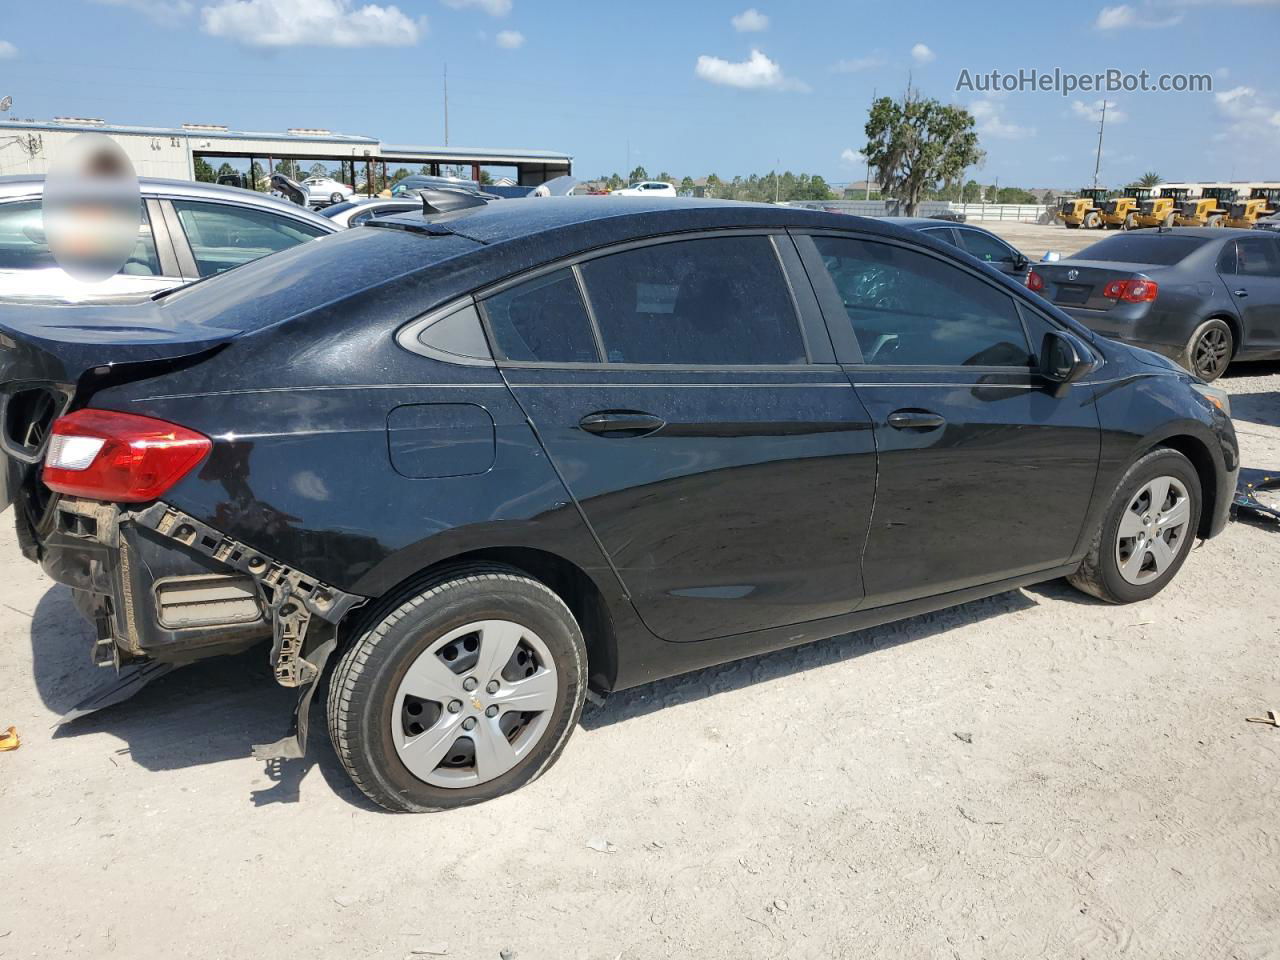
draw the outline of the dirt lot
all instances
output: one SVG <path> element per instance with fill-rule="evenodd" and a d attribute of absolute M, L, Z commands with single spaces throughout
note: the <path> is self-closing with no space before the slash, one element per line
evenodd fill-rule
<path fill-rule="evenodd" d="M 438 816 L 391 816 L 370 808 L 343 778 L 324 734 L 314 737 L 308 760 L 270 771 L 249 757 L 249 745 L 281 734 L 291 699 L 269 679 L 262 653 L 185 669 L 161 680 L 130 702 L 57 731 L 52 721 L 103 677 L 87 663 L 88 635 L 65 594 L 19 556 L 7 515 L 0 519 L 0 728 L 16 723 L 24 745 L 0 757 L 0 957 L 446 957 L 539 959 L 680 957 L 1105 958 L 1280 958 L 1280 730 L 1244 721 L 1280 706 L 1276 672 L 1280 530 L 1242 522 L 1193 552 L 1177 582 L 1151 603 L 1109 608 L 1055 583 L 633 691 L 587 711 L 560 764 L 531 788 L 484 806 Z M 1280 366 L 1229 375 L 1247 465 L 1280 468 Z"/>
<path fill-rule="evenodd" d="M 1054 250 L 1066 257 L 1104 237 L 1113 235 L 1110 231 L 1075 229 L 1068 229 L 1060 224 L 1044 225 L 1011 221 L 985 220 L 971 220 L 972 224 L 994 232 L 1019 249 L 1033 261 L 1038 261 L 1047 250 Z"/>

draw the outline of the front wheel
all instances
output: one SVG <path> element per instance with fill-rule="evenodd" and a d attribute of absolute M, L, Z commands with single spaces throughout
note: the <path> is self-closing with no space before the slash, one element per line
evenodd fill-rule
<path fill-rule="evenodd" d="M 1210 319 L 1199 326 L 1191 336 L 1186 351 L 1186 367 L 1206 382 L 1216 380 L 1227 368 L 1233 353 L 1234 345 L 1232 331 L 1224 321 L 1217 319 Z"/>
<path fill-rule="evenodd" d="M 1100 214 L 1093 212 L 1088 214 L 1087 214 L 1084 220 L 1084 225 L 1086 229 L 1096 229 L 1102 226 L 1102 220 Z"/>
<path fill-rule="evenodd" d="M 1129 603 L 1147 599 L 1158 593 L 1171 581 L 1185 560 L 1199 525 L 1202 500 L 1200 479 L 1186 456 L 1172 449 L 1161 448 L 1148 453 L 1131 466 L 1116 489 L 1099 529 L 1080 568 L 1067 578 L 1074 587 L 1110 603 Z"/>
<path fill-rule="evenodd" d="M 339 758 L 353 780 L 370 799 L 393 812 L 424 812 L 473 804 L 511 792 L 536 778 L 557 759 L 578 719 L 585 696 L 587 669 L 585 646 L 578 624 L 561 599 L 546 586 L 510 568 L 486 565 L 462 569 L 432 581 L 363 633 L 341 659 L 331 683 L 328 706 L 330 735 Z"/>

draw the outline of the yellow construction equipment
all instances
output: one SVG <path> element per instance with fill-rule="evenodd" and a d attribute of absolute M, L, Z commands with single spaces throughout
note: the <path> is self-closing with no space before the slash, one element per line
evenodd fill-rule
<path fill-rule="evenodd" d="M 1134 229 L 1137 225 L 1137 215 L 1143 202 L 1151 197 L 1153 189 L 1131 185 L 1120 191 L 1120 195 L 1107 200 L 1102 204 L 1103 229 Z"/>
<path fill-rule="evenodd" d="M 1273 215 L 1280 209 L 1280 188 L 1254 188 L 1247 199 L 1235 201 L 1231 204 L 1229 214 L 1224 222 L 1224 226 L 1247 229 L 1251 229 L 1258 219 Z"/>
<path fill-rule="evenodd" d="M 1108 191 L 1104 188 L 1087 188 L 1079 191 L 1078 195 L 1062 198 L 1059 203 L 1059 209 L 1056 215 L 1066 227 L 1074 229 L 1082 226 L 1091 229 L 1101 228 L 1102 224 L 1102 203 L 1107 199 Z"/>
<path fill-rule="evenodd" d="M 1142 201 L 1135 217 L 1135 226 L 1141 228 L 1173 226 L 1180 205 L 1189 195 L 1189 189 L 1182 187 L 1160 187 L 1153 196 Z"/>
<path fill-rule="evenodd" d="M 1179 206 L 1179 210 L 1174 219 L 1174 224 L 1180 226 L 1203 227 L 1221 227 L 1229 214 L 1231 205 L 1236 199 L 1237 194 L 1235 188 L 1225 187 L 1205 187 L 1199 198 L 1184 200 Z"/>

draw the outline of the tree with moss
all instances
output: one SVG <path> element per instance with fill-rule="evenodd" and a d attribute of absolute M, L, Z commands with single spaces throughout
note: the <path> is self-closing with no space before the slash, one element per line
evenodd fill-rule
<path fill-rule="evenodd" d="M 939 184 L 958 181 L 967 167 L 978 165 L 983 159 L 972 115 L 963 108 L 922 97 L 910 86 L 900 101 L 884 96 L 874 101 L 864 129 L 868 142 L 862 150 L 885 194 L 895 197 L 903 204 L 905 215 L 914 215 L 927 191 L 938 189 Z"/>

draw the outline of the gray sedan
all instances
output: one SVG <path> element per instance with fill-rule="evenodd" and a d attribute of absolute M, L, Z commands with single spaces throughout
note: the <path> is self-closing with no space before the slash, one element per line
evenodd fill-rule
<path fill-rule="evenodd" d="M 1028 286 L 1100 334 L 1167 355 L 1208 382 L 1221 375 L 1232 360 L 1280 359 L 1280 236 L 1263 231 L 1222 228 L 1165 228 L 1127 232 L 1106 237 L 1067 260 L 1036 265 L 1028 278 Z"/>
<path fill-rule="evenodd" d="M 97 284 L 76 280 L 58 266 L 45 239 L 42 206 L 44 178 L 40 176 L 0 176 L 0 300 L 27 299 L 60 302 L 90 302 L 140 299 L 339 230 L 332 221 L 285 201 L 248 190 L 189 181 L 140 178 L 141 208 L 137 246 L 118 274 Z"/>
<path fill-rule="evenodd" d="M 946 221 L 935 218 L 911 217 L 885 217 L 880 219 L 916 231 L 959 248 L 981 261 L 1021 282 L 1026 280 L 1030 263 L 1027 257 L 991 231 L 969 224 Z"/>

